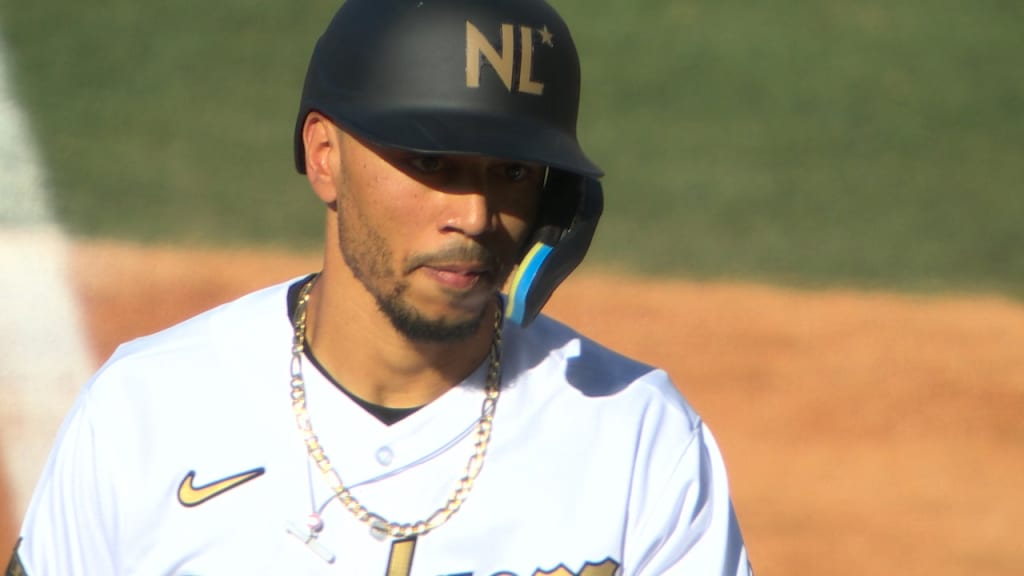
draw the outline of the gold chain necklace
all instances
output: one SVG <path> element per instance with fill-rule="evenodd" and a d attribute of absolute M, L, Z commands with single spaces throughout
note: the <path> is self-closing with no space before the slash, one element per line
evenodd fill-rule
<path fill-rule="evenodd" d="M 491 434 L 493 415 L 500 392 L 502 307 L 498 306 L 495 316 L 494 331 L 489 354 L 489 364 L 484 397 L 475 433 L 474 451 L 467 462 L 464 475 L 456 484 L 446 503 L 426 519 L 411 523 L 392 522 L 368 510 L 352 495 L 327 457 L 313 428 L 306 404 L 305 383 L 302 371 L 302 357 L 305 349 L 306 313 L 311 290 L 319 276 L 315 276 L 301 288 L 292 323 L 294 331 L 291 367 L 291 392 L 293 411 L 309 455 L 314 461 L 335 493 L 338 500 L 360 521 L 369 525 L 373 535 L 378 538 L 406 538 L 426 533 L 444 524 L 461 506 L 467 498 L 482 467 Z"/>

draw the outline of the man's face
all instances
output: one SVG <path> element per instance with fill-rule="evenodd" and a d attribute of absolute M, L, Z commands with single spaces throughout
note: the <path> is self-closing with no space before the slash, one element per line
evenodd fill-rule
<path fill-rule="evenodd" d="M 354 275 L 372 295 L 395 327 L 410 339 L 425 341 L 448 341 L 466 338 L 475 333 L 496 292 L 501 288 L 518 259 L 536 216 L 544 174 L 543 166 L 478 156 L 426 155 L 370 145 L 341 132 L 340 159 L 341 176 L 337 185 L 337 222 L 341 254 Z"/>

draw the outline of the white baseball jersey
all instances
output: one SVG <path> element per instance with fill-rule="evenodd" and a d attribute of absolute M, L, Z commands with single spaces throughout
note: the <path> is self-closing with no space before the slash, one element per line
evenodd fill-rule
<path fill-rule="evenodd" d="M 708 429 L 665 374 L 614 353 L 543 316 L 526 329 L 505 326 L 502 389 L 494 414 L 493 431 L 482 470 L 461 509 L 435 531 L 407 540 L 378 539 L 333 497 L 332 489 L 308 456 L 292 410 L 290 375 L 292 331 L 286 305 L 287 283 L 251 294 L 152 336 L 123 345 L 85 387 L 62 428 L 23 525 L 19 555 L 27 575 L 222 575 L 493 576 L 730 575 L 750 573 L 745 548 L 733 513 L 722 458 Z M 444 395 L 393 425 L 385 425 L 354 402 L 308 360 L 303 364 L 309 413 L 327 456 L 355 496 L 371 511 L 397 523 L 425 520 L 446 502 L 473 452 L 474 430 L 480 416 L 487 363 Z M 322 509 L 323 530 L 309 543 L 308 516 Z"/>

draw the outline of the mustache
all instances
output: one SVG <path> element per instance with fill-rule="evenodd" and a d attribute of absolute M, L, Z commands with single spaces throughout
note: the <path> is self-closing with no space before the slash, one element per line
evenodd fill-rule
<path fill-rule="evenodd" d="M 406 271 L 410 272 L 415 269 L 424 266 L 435 266 L 455 263 L 466 264 L 493 272 L 502 269 L 503 261 L 489 248 L 479 243 L 469 243 L 449 246 L 433 252 L 413 255 L 406 261 Z"/>

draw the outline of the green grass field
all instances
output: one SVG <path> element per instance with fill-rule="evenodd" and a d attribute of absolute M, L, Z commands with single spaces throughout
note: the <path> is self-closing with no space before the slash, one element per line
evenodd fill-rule
<path fill-rule="evenodd" d="M 835 284 L 915 290 L 996 291 L 1024 298 L 1024 71 L 1017 62 L 1024 51 L 1024 4 L 1009 1 L 883 0 L 767 3 L 658 0 L 600 3 L 582 0 L 554 0 L 571 25 L 583 58 L 584 86 L 580 133 L 585 147 L 606 170 L 607 211 L 592 254 L 596 263 L 646 273 L 819 285 Z M 302 76 L 314 40 L 337 2 L 142 2 L 125 0 L 24 2 L 0 0 L 0 19 L 22 101 L 28 105 L 63 223 L 76 235 L 194 244 L 266 244 L 312 248 L 320 237 L 323 216 L 291 163 L 291 134 Z"/>

